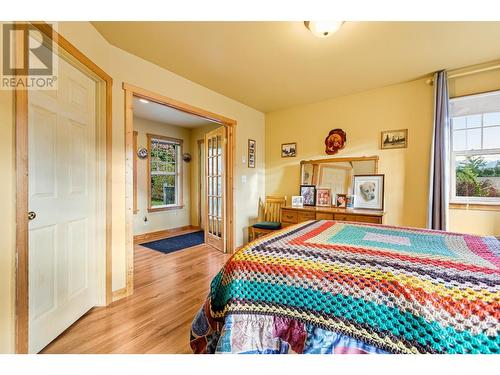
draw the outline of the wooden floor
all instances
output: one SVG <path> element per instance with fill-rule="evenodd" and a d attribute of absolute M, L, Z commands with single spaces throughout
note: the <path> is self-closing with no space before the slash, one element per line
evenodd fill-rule
<path fill-rule="evenodd" d="M 115 302 L 107 307 L 94 308 L 85 315 L 45 348 L 41 353 L 191 353 L 189 342 L 190 325 L 195 314 L 204 301 L 209 289 L 209 283 L 229 257 L 206 245 L 202 245 L 168 254 L 164 254 L 135 244 L 135 291 L 133 295 Z"/>

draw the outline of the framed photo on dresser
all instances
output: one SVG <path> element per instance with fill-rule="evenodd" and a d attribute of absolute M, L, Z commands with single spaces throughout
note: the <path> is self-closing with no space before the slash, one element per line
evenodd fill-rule
<path fill-rule="evenodd" d="M 385 175 L 381 174 L 375 175 L 354 175 L 354 208 L 366 209 L 383 210 L 384 204 L 384 179 Z"/>
<path fill-rule="evenodd" d="M 325 207 L 326 206 L 331 206 L 331 189 L 325 188 L 320 188 L 316 189 L 316 205 Z"/>
<path fill-rule="evenodd" d="M 303 198 L 303 205 L 306 206 L 315 206 L 316 202 L 316 189 L 315 185 L 301 185 L 300 188 L 300 194 Z"/>

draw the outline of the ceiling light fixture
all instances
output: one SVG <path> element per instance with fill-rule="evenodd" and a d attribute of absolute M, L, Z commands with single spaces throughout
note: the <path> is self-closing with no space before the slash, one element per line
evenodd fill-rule
<path fill-rule="evenodd" d="M 143 103 L 147 104 L 150 102 L 148 100 L 141 98 L 138 100 Z"/>
<path fill-rule="evenodd" d="M 305 27 L 310 30 L 313 35 L 320 38 L 325 38 L 333 34 L 338 31 L 344 22 L 342 21 L 304 21 Z"/>

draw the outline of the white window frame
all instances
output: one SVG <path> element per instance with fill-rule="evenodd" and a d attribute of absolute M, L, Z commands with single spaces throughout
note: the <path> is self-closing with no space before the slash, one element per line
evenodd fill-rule
<path fill-rule="evenodd" d="M 491 155 L 500 154 L 500 148 L 486 149 L 453 151 L 453 141 L 454 131 L 451 119 L 454 118 L 450 115 L 450 194 L 450 203 L 461 204 L 473 204 L 496 205 L 500 205 L 500 197 L 465 197 L 456 195 L 456 157 Z M 484 114 L 489 112 L 481 113 L 481 127 L 467 128 L 463 130 L 464 132 L 469 129 L 481 129 L 481 148 L 483 144 L 483 134 L 484 128 L 483 124 L 484 120 Z M 472 95 L 456 98 L 451 98 L 450 103 L 457 100 L 463 100 L 464 98 L 490 95 L 499 93 L 499 91 L 494 91 L 496 92 Z M 468 115 L 456 116 L 455 117 L 464 117 Z M 495 127 L 498 125 L 494 125 L 491 127 Z"/>
<path fill-rule="evenodd" d="M 182 154 L 183 140 L 159 135 L 147 134 L 148 140 L 148 182 L 148 212 L 175 209 L 183 208 L 182 195 L 183 186 L 182 181 Z M 175 203 L 164 205 L 152 205 L 152 188 L 151 177 L 154 175 L 171 175 L 175 176 Z M 167 143 L 176 146 L 176 156 L 175 171 L 171 172 L 166 171 L 164 172 L 156 172 L 152 170 L 152 146 L 153 142 Z"/>

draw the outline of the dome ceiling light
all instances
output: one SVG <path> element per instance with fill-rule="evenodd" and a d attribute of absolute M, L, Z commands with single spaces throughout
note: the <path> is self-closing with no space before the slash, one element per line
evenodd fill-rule
<path fill-rule="evenodd" d="M 325 38 L 330 36 L 339 30 L 344 22 L 342 21 L 304 21 L 305 27 L 310 30 L 313 35 L 320 38 Z"/>

